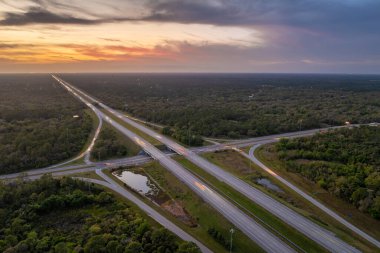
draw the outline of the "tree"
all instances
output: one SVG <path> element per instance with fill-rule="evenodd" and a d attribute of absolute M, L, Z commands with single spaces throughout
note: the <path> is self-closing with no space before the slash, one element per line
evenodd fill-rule
<path fill-rule="evenodd" d="M 190 242 L 186 242 L 181 244 L 180 245 L 178 249 L 178 253 L 199 253 L 201 252 L 199 248 L 194 244 L 196 243 Z"/>
<path fill-rule="evenodd" d="M 129 243 L 125 250 L 125 253 L 141 253 L 142 251 L 142 247 L 141 243 L 134 241 L 133 241 Z"/>
<path fill-rule="evenodd" d="M 106 242 L 101 235 L 95 235 L 97 236 L 92 236 L 85 245 L 84 248 L 84 252 L 87 253 L 99 253 L 104 252 L 106 244 Z"/>

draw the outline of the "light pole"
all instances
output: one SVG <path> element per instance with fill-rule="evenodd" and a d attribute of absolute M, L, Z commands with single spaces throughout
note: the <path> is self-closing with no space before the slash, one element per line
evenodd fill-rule
<path fill-rule="evenodd" d="M 232 227 L 230 230 L 230 253 L 232 252 L 232 246 L 233 238 L 233 234 L 235 231 Z"/>

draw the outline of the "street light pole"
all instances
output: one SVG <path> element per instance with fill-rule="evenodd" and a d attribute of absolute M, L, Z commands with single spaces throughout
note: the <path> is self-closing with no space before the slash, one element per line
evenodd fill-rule
<path fill-rule="evenodd" d="M 235 231 L 232 227 L 230 230 L 230 253 L 232 253 L 232 246 L 233 238 L 233 234 Z"/>

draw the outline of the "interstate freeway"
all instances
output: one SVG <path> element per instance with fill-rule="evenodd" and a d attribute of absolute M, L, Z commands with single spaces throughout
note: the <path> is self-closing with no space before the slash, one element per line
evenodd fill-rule
<path fill-rule="evenodd" d="M 56 76 L 52 76 L 70 92 L 89 107 L 97 114 L 101 116 L 108 123 L 132 140 L 154 159 L 158 161 L 161 165 L 167 169 L 184 183 L 204 200 L 220 213 L 247 236 L 263 249 L 267 252 L 295 252 L 290 246 L 267 230 L 238 208 L 213 190 L 205 183 L 203 182 L 164 153 L 148 142 L 136 134 L 115 121 L 92 104 L 95 102 L 99 104 L 101 103 L 99 102 Z"/>
<path fill-rule="evenodd" d="M 212 163 L 201 157 L 191 150 L 186 148 L 170 139 L 132 120 L 123 114 L 109 107 L 100 101 L 55 76 L 52 76 L 82 101 L 95 108 L 91 103 L 95 103 L 104 109 L 108 113 L 113 115 L 139 130 L 163 143 L 172 150 L 181 155 L 219 180 L 227 183 L 232 187 L 279 218 L 331 252 L 359 252 L 358 250 L 342 240 L 329 231 L 279 202 L 268 195 L 255 188 Z M 175 175 L 182 180 L 186 178 L 177 171 L 186 172 L 183 168 L 170 159 L 165 159 L 163 155 L 156 153 L 151 144 L 141 139 L 135 141 L 149 154 L 155 159 L 159 160 L 162 165 L 170 170 Z M 200 187 L 194 187 L 194 182 L 188 182 L 189 186 L 197 192 Z M 310 130 L 303 133 L 305 135 L 309 135 L 314 133 L 319 130 Z M 107 121 L 116 123 L 109 116 L 104 115 Z M 113 125 L 122 132 L 120 126 L 127 130 L 119 124 L 117 126 Z M 209 200 L 215 200 L 216 197 L 210 196 Z M 273 138 L 281 138 L 280 134 Z M 294 137 L 299 136 L 299 134 L 294 134 Z M 265 137 L 261 140 L 265 143 Z M 129 133 L 129 137 L 133 136 Z M 182 168 L 181 171 L 178 167 Z"/>

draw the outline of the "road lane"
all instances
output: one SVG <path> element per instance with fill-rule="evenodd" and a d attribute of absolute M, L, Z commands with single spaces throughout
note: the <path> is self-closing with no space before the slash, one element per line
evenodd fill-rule
<path fill-rule="evenodd" d="M 266 251 L 275 253 L 280 252 L 294 252 L 294 250 L 255 221 L 239 209 L 211 189 L 204 183 L 168 156 L 148 142 L 133 132 L 118 123 L 99 110 L 91 103 L 96 101 L 101 107 L 100 103 L 66 82 L 54 76 L 52 77 L 65 87 L 79 99 L 92 109 L 97 111 L 101 117 L 118 130 L 144 149 L 144 151 L 150 155 L 183 182 L 191 189 L 201 197 L 204 201 L 208 203 L 257 244 Z M 198 186 L 202 184 L 202 188 Z M 84 99 L 85 96 L 88 100 Z"/>
<path fill-rule="evenodd" d="M 360 230 L 359 230 L 336 213 L 303 191 L 299 188 L 285 179 L 280 176 L 261 162 L 258 158 L 254 156 L 254 151 L 261 145 L 258 144 L 254 146 L 249 150 L 249 155 L 242 153 L 242 154 L 256 164 L 268 173 L 296 192 L 311 203 L 330 215 L 341 223 L 373 244 L 380 248 L 380 243 L 379 241 Z"/>
<path fill-rule="evenodd" d="M 79 93 L 91 101 L 96 103 L 101 107 L 132 126 L 160 141 L 166 145 L 172 150 L 183 156 L 221 181 L 227 183 L 235 189 L 243 194 L 250 199 L 255 202 L 307 236 L 308 237 L 327 249 L 332 252 L 361 252 L 337 237 L 331 232 L 325 229 L 274 199 L 231 174 L 217 166 L 209 162 L 195 153 L 170 139 L 134 121 L 117 111 L 107 106 L 98 100 L 81 91 L 73 86 L 61 80 L 63 82 L 73 90 L 74 94 Z M 308 130 L 301 133 L 291 133 L 286 137 L 296 137 L 314 134 L 317 130 Z M 154 156 L 151 152 L 151 148 L 146 148 L 146 143 L 137 141 L 150 155 Z M 167 164 L 161 154 L 156 159 L 165 161 L 161 163 L 166 167 L 169 166 L 176 167 L 172 164 Z M 284 134 L 270 136 L 270 139 L 282 138 Z M 263 136 L 263 139 L 257 138 L 261 141 L 270 141 Z M 107 115 L 106 120 L 111 120 Z"/>
<path fill-rule="evenodd" d="M 336 129 L 342 128 L 353 127 L 357 127 L 363 125 L 369 125 L 367 124 L 350 124 L 352 125 L 339 126 L 331 127 L 316 129 L 285 133 L 252 138 L 239 140 L 229 140 L 223 143 L 211 145 L 200 147 L 191 148 L 192 151 L 196 153 L 207 152 L 213 152 L 219 150 L 226 149 L 230 149 L 234 147 L 239 148 L 251 146 L 257 144 L 263 144 L 275 142 L 282 138 L 296 138 L 310 136 L 320 132 Z"/>

